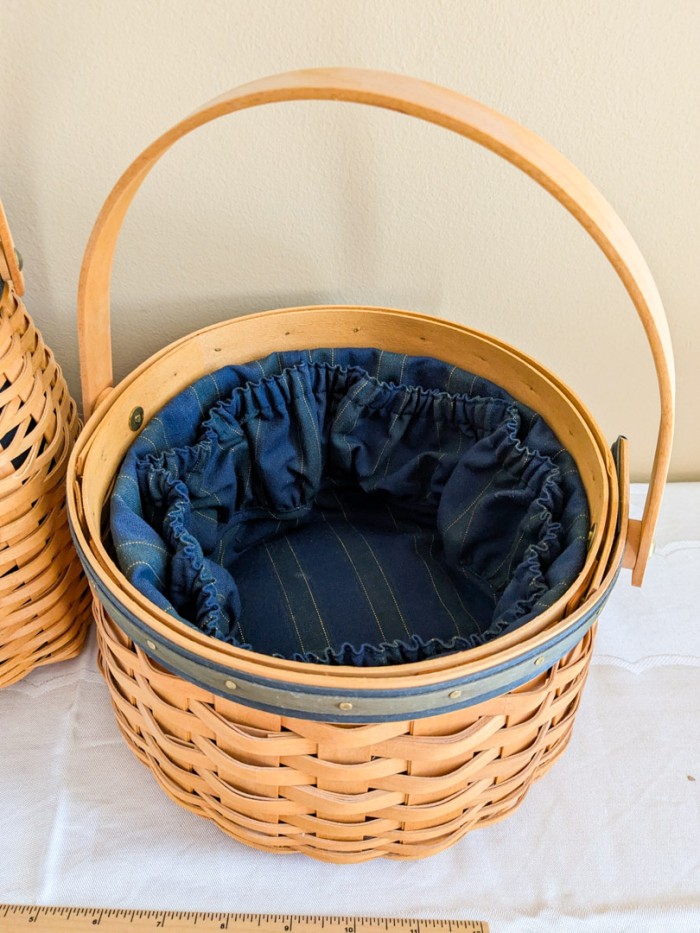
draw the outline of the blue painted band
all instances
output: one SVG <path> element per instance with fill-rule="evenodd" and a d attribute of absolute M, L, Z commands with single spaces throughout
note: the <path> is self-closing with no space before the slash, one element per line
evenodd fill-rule
<path fill-rule="evenodd" d="M 387 689 L 351 688 L 344 690 L 294 684 L 239 672 L 235 668 L 214 664 L 164 639 L 126 609 L 95 575 L 81 554 L 89 578 L 108 615 L 148 656 L 173 673 L 215 694 L 252 707 L 279 714 L 323 721 L 365 723 L 423 718 L 473 705 L 509 691 L 527 682 L 552 666 L 578 644 L 597 619 L 617 579 L 620 568 L 586 613 L 565 630 L 535 649 L 480 672 L 425 687 Z M 358 680 L 362 679 L 358 668 Z"/>

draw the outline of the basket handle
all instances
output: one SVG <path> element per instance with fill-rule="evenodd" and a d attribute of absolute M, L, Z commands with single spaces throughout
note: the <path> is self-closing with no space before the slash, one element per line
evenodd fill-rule
<path fill-rule="evenodd" d="M 12 236 L 2 202 L 0 200 L 0 280 L 12 285 L 15 292 L 20 297 L 24 294 L 25 286 L 19 254 L 15 248 Z"/>
<path fill-rule="evenodd" d="M 649 490 L 641 522 L 631 522 L 625 565 L 633 568 L 632 583 L 641 584 L 650 551 L 668 469 L 673 432 L 674 396 L 674 365 L 669 331 L 661 300 L 649 269 L 633 239 L 606 200 L 568 160 L 532 131 L 479 103 L 456 92 L 409 77 L 383 72 L 349 68 L 301 70 L 264 78 L 238 88 L 204 105 L 153 142 L 129 167 L 112 190 L 99 215 L 87 246 L 81 270 L 78 299 L 78 324 L 84 412 L 86 418 L 112 385 L 109 291 L 113 259 L 120 228 L 131 201 L 154 164 L 177 140 L 199 127 L 226 114 L 274 102 L 315 99 L 354 102 L 401 112 L 463 135 L 506 159 L 546 189 L 578 220 L 608 258 L 633 301 L 646 333 L 656 369 L 661 405 L 660 425 Z"/>

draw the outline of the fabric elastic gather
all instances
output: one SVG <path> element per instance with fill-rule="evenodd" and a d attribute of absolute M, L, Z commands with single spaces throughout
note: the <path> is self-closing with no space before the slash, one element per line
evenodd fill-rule
<path fill-rule="evenodd" d="M 118 561 L 129 580 L 157 605 L 214 637 L 263 653 L 315 663 L 377 665 L 414 661 L 475 646 L 522 625 L 566 592 L 584 564 L 589 520 L 585 494 L 574 462 L 542 418 L 484 379 L 428 357 L 404 357 L 370 348 L 279 353 L 249 364 L 226 367 L 196 382 L 151 420 L 129 452 L 119 472 L 111 502 L 111 531 Z"/>

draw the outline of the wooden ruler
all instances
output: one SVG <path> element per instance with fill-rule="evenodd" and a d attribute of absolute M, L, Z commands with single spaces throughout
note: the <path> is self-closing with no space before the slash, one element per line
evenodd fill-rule
<path fill-rule="evenodd" d="M 89 930 L 122 931 L 129 933 L 147 933 L 165 929 L 171 933 L 192 933 L 198 931 L 232 931 L 236 933 L 334 933 L 489 933 L 488 923 L 475 920 L 444 920 L 340 916 L 336 917 L 293 915 L 171 911 L 0 905 L 0 932 L 5 933 L 26 933 L 30 931 L 58 933 L 84 933 Z"/>

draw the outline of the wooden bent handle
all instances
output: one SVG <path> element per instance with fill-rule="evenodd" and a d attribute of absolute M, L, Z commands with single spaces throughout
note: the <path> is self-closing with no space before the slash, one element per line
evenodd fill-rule
<path fill-rule="evenodd" d="M 644 327 L 654 359 L 661 401 L 660 426 L 650 485 L 641 524 L 632 529 L 627 564 L 633 567 L 632 582 L 640 585 L 646 567 L 668 469 L 673 432 L 674 372 L 670 336 L 660 296 L 647 266 L 632 237 L 605 199 L 565 157 L 527 128 L 461 94 L 412 78 L 379 71 L 340 68 L 300 70 L 262 79 L 236 89 L 208 103 L 153 142 L 122 175 L 103 206 L 89 240 L 81 271 L 78 301 L 79 342 L 85 418 L 112 384 L 112 367 L 109 310 L 109 291 L 114 252 L 124 217 L 135 194 L 155 163 L 177 140 L 197 128 L 221 116 L 260 105 L 286 101 L 320 99 L 360 103 L 405 113 L 465 136 L 506 159 L 546 189 L 579 221 L 610 261 L 632 299 Z"/>
<path fill-rule="evenodd" d="M 9 226 L 2 202 L 0 200 L 0 280 L 12 285 L 16 294 L 21 297 L 25 290 L 25 283 Z"/>

